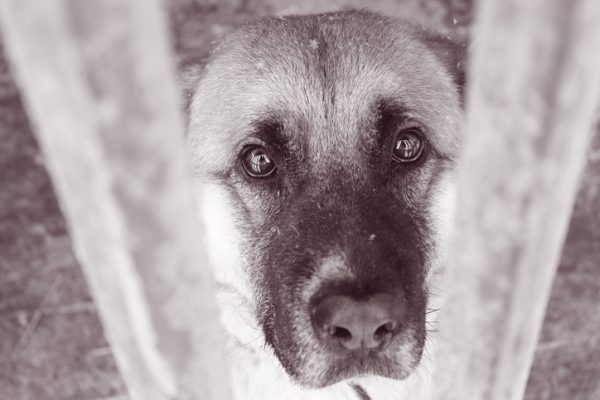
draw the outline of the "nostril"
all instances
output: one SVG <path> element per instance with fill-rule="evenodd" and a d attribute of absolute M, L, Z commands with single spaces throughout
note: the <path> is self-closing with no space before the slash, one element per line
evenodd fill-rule
<path fill-rule="evenodd" d="M 393 334 L 396 329 L 398 324 L 394 322 L 386 322 L 388 323 L 383 324 L 376 329 L 374 333 L 374 336 L 375 340 L 380 341 L 384 340 L 389 335 Z"/>
<path fill-rule="evenodd" d="M 341 341 L 348 341 L 352 339 L 352 334 L 350 330 L 346 328 L 339 326 L 326 326 L 326 331 L 328 335 L 334 339 Z"/>

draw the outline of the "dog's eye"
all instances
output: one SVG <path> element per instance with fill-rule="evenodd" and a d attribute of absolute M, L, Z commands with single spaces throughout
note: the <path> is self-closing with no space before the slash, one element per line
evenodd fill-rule
<path fill-rule="evenodd" d="M 413 162 L 419 159 L 423 152 L 423 142 L 420 131 L 415 128 L 409 128 L 399 132 L 395 139 L 393 151 L 393 158 L 396 162 L 405 163 Z"/>
<path fill-rule="evenodd" d="M 275 164 L 267 153 L 265 149 L 259 146 L 250 146 L 243 150 L 241 157 L 242 166 L 248 175 L 254 178 L 262 178 L 267 177 L 274 173 L 276 169 Z"/>

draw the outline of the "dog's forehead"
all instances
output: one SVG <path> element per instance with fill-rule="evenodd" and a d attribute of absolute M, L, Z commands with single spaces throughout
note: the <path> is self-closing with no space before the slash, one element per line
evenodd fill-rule
<path fill-rule="evenodd" d="M 266 118 L 278 121 L 287 128 L 283 132 L 293 139 L 309 141 L 314 153 L 337 151 L 342 153 L 371 135 L 379 105 L 388 103 L 402 108 L 414 119 L 428 127 L 433 145 L 452 156 L 456 149 L 461 117 L 458 95 L 452 78 L 430 50 L 419 41 L 414 29 L 380 16 L 345 13 L 283 19 L 265 19 L 241 29 L 224 41 L 207 69 L 192 106 L 191 133 L 203 131 L 204 145 L 230 145 L 243 142 L 257 124 Z M 380 26 L 373 30 L 373 24 Z"/>

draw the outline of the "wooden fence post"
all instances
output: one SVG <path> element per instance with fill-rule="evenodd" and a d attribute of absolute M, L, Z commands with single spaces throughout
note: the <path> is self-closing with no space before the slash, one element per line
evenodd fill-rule
<path fill-rule="evenodd" d="M 0 0 L 0 15 L 6 46 L 35 131 L 42 146 L 59 199 L 67 220 L 76 251 L 96 302 L 108 338 L 132 398 L 141 400 L 168 399 L 229 400 L 229 379 L 225 368 L 211 278 L 206 265 L 202 237 L 194 216 L 192 195 L 185 165 L 184 133 L 165 21 L 158 0 L 94 0 L 80 1 L 58 0 Z"/>
<path fill-rule="evenodd" d="M 437 399 L 470 400 L 517 400 L 522 398 L 575 196 L 579 177 L 585 162 L 594 115 L 600 95 L 600 2 L 593 0 L 481 0 L 474 29 L 468 99 L 468 122 L 466 142 L 459 170 L 459 188 L 455 240 L 445 288 L 447 292 L 441 318 L 435 384 Z"/>

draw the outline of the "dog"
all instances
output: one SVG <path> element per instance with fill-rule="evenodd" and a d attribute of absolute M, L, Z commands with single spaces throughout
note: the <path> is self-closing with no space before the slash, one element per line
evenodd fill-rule
<path fill-rule="evenodd" d="M 315 15 L 265 18 L 243 26 L 222 40 L 190 84 L 188 139 L 200 218 L 206 232 L 206 248 L 216 282 L 235 400 L 280 399 L 385 399 L 422 400 L 430 397 L 439 281 L 443 269 L 454 201 L 455 166 L 464 123 L 462 99 L 464 47 L 418 26 L 365 11 L 349 11 Z"/>

